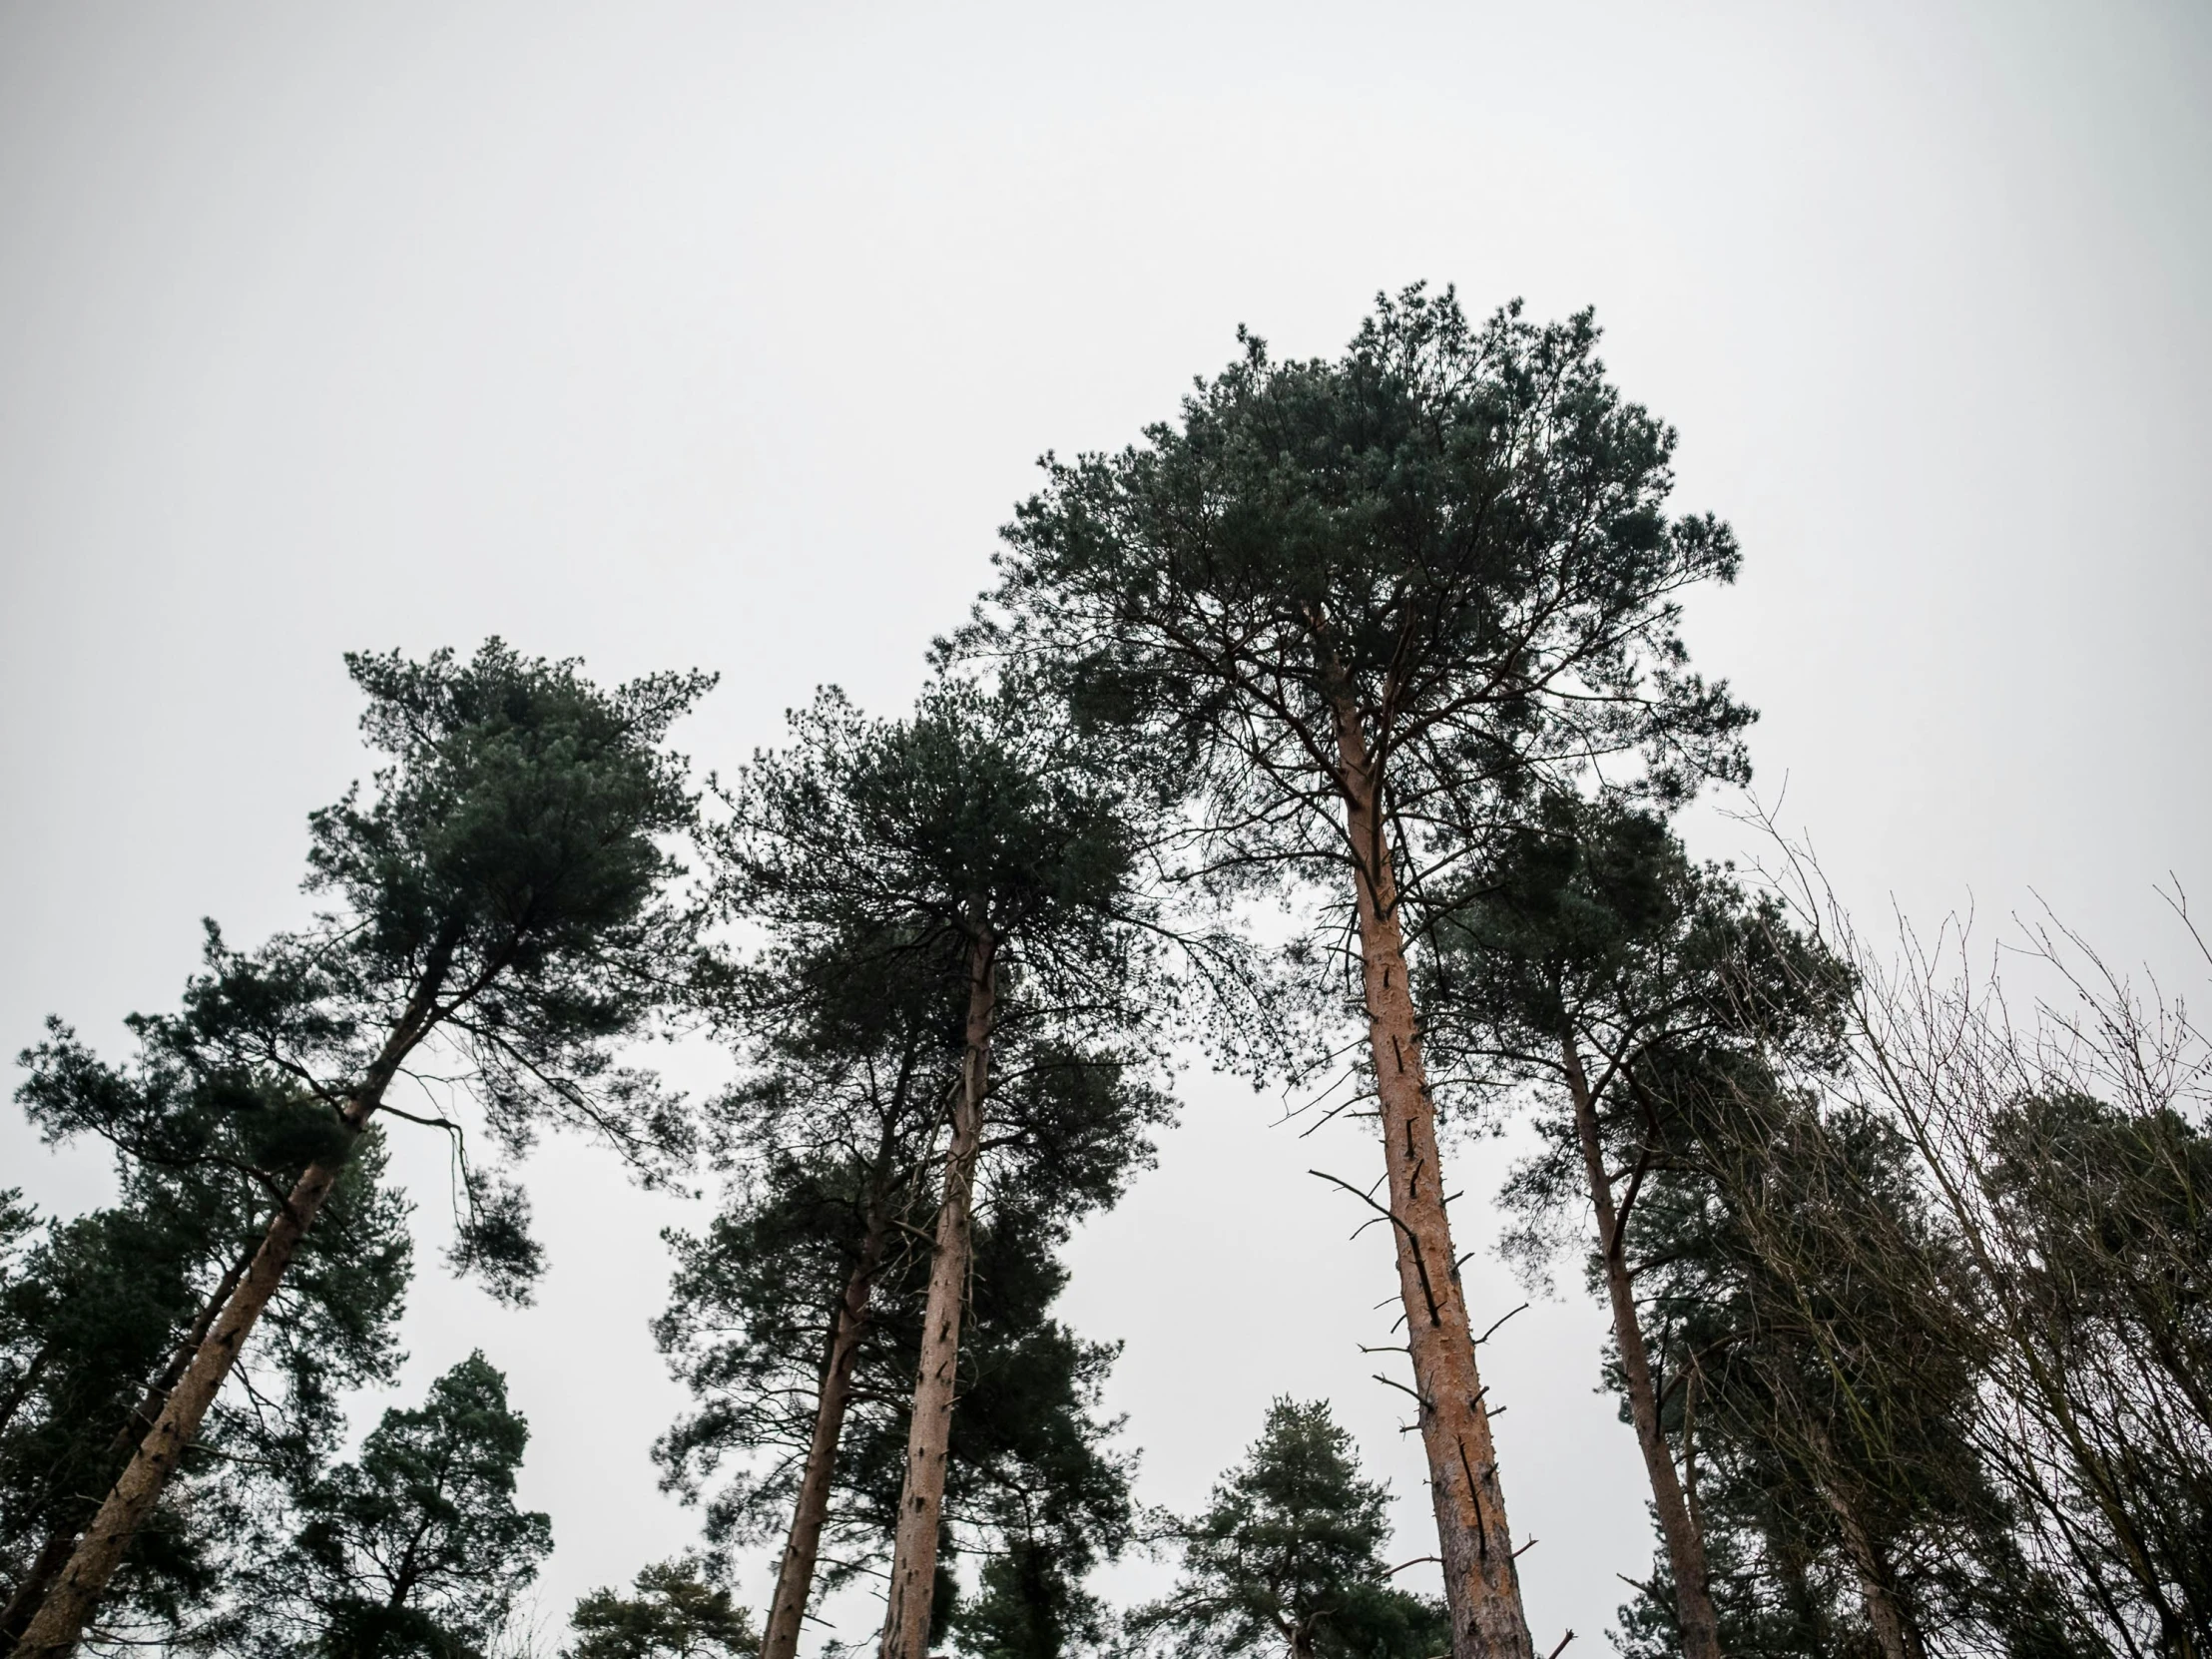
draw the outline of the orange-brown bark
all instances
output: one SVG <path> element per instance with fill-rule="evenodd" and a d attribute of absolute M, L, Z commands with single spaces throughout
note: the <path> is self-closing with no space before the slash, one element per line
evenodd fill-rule
<path fill-rule="evenodd" d="M 1687 1659 L 1721 1659 L 1722 1652 L 1704 1545 L 1661 1428 L 1658 1396 L 1634 1299 L 1620 1217 L 1605 1168 L 1595 1102 L 1578 1047 L 1570 1036 L 1562 1041 L 1562 1059 L 1583 1156 L 1632 1421 L 1636 1430 L 1675 1581 L 1678 1624 Z"/>
<path fill-rule="evenodd" d="M 879 1659 L 926 1659 L 950 1429 L 956 1389 L 960 1332 L 972 1249 L 972 1190 L 983 1122 L 995 993 L 994 951 L 988 938 L 979 936 L 972 949 L 962 1082 L 952 1112 L 952 1132 L 938 1211 L 930 1276 Z"/>
<path fill-rule="evenodd" d="M 1338 714 L 1339 755 L 1354 868 L 1366 1007 L 1386 1165 L 1390 1216 L 1451 1626 L 1453 1659 L 1533 1659 L 1489 1422 L 1447 1215 L 1435 1126 L 1407 974 L 1395 879 L 1381 816 L 1383 783 L 1353 709 Z"/>
<path fill-rule="evenodd" d="M 853 1364 L 869 1319 L 868 1301 L 881 1261 L 888 1229 L 880 1217 L 874 1217 L 836 1309 L 821 1377 L 816 1421 L 763 1640 L 762 1659 L 795 1659 L 808 1604 L 831 1491 L 837 1447 L 850 1396 Z"/>

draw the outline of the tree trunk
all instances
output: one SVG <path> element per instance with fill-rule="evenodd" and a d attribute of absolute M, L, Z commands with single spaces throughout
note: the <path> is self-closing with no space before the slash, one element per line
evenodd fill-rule
<path fill-rule="evenodd" d="M 1824 1479 L 1822 1493 L 1837 1517 L 1860 1582 L 1866 1612 L 1885 1659 L 1926 1659 L 1925 1645 L 1895 1592 L 1888 1564 L 1861 1522 L 1855 1508 Z"/>
<path fill-rule="evenodd" d="M 982 1128 L 995 990 L 992 942 L 979 936 L 972 947 L 962 1086 L 953 1108 L 952 1133 L 937 1224 L 879 1659 L 926 1659 L 964 1299 L 971 1256 L 972 1187 Z"/>
<path fill-rule="evenodd" d="M 1792 1395 L 1788 1403 L 1802 1430 L 1804 1446 L 1810 1451 L 1819 1493 L 1837 1519 L 1860 1586 L 1867 1615 L 1885 1659 L 1926 1659 L 1925 1646 L 1896 1593 L 1893 1572 L 1862 1520 L 1857 1506 L 1838 1488 L 1836 1472 L 1840 1464 L 1826 1427 Z"/>
<path fill-rule="evenodd" d="M 170 1360 L 113 1436 L 105 1457 L 110 1460 L 129 1451 L 135 1441 L 154 1425 L 170 1394 L 207 1338 L 213 1323 L 251 1264 L 251 1256 L 234 1263 L 205 1302 L 194 1322 L 174 1349 Z M 51 1529 L 33 1565 L 0 1614 L 0 1643 L 13 1643 L 70 1558 L 78 1533 L 75 1521 Z"/>
<path fill-rule="evenodd" d="M 309 1165 L 270 1224 L 254 1257 L 142 1441 L 20 1639 L 11 1659 L 64 1659 L 75 1647 L 131 1542 L 150 1515 L 221 1388 L 342 1169 L 342 1158 Z M 435 999 L 456 941 L 442 936 L 405 1010 L 339 1118 L 350 1139 L 358 1138 L 404 1058 L 434 1022 Z"/>
<path fill-rule="evenodd" d="M 1625 1259 L 1625 1242 L 1606 1173 L 1595 1103 L 1576 1044 L 1571 1036 L 1562 1039 L 1562 1058 L 1584 1159 L 1614 1326 L 1631 1410 L 1675 1580 L 1678 1623 L 1686 1659 L 1721 1659 L 1722 1652 L 1703 1542 L 1661 1428 L 1659 1402 Z"/>
<path fill-rule="evenodd" d="M 105 1501 L 17 1647 L 15 1659 L 58 1659 L 72 1651 L 131 1540 L 150 1515 L 185 1449 L 190 1446 L 246 1340 L 273 1297 L 307 1228 L 335 1182 L 339 1164 L 311 1164 L 272 1222 L 250 1268 L 164 1405 L 158 1418 Z"/>
<path fill-rule="evenodd" d="M 1406 968 L 1394 875 L 1383 830 L 1382 769 L 1371 761 L 1356 712 L 1340 704 L 1338 736 L 1354 864 L 1365 995 L 1387 1174 L 1389 1210 L 1452 1630 L 1452 1659 L 1533 1659 L 1485 1402 L 1441 1186 L 1441 1165 Z"/>
<path fill-rule="evenodd" d="M 783 1556 L 763 1638 L 762 1659 L 796 1659 L 831 1492 L 836 1453 L 849 1400 L 854 1361 L 869 1320 L 868 1301 L 889 1231 L 879 1211 L 872 1213 L 860 1252 L 835 1312 L 821 1377 L 817 1416 L 786 1549 Z"/>

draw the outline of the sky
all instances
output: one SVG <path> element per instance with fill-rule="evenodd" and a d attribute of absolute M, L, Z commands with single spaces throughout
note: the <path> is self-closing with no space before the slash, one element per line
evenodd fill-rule
<path fill-rule="evenodd" d="M 1746 548 L 1741 582 L 1692 605 L 1696 658 L 1758 708 L 1757 785 L 1865 918 L 1973 911 L 1986 937 L 2044 901 L 2115 958 L 2197 985 L 2155 884 L 2212 897 L 2212 657 L 2201 641 L 2212 598 L 2212 11 L 2191 4 L 1167 5 L 50 5 L 0 2 L 0 1035 L 12 1053 L 52 1010 L 119 1052 L 122 1014 L 172 1003 L 211 914 L 242 942 L 300 920 L 304 816 L 366 770 L 341 652 L 509 641 L 613 677 L 697 665 L 723 678 L 678 739 L 702 769 L 740 765 L 824 681 L 890 715 L 919 687 L 929 637 L 960 620 L 1039 454 L 1120 446 L 1233 355 L 1240 322 L 1292 355 L 1338 350 L 1382 289 L 1450 282 L 1477 313 L 1517 296 L 1540 318 L 1594 305 L 1615 379 L 1680 430 L 1678 506 L 1728 518 Z M 1284 1101 L 1193 1069 L 1155 1171 L 1073 1244 L 1070 1322 L 1125 1346 L 1110 1393 L 1147 1502 L 1195 1507 L 1280 1393 L 1329 1397 L 1396 1498 L 1403 1555 L 1426 1553 L 1418 1452 L 1362 1343 L 1387 1339 L 1388 1249 L 1305 1170 L 1373 1176 L 1381 1158 L 1358 1134 L 1277 1127 Z M 661 1227 L 697 1223 L 699 1206 L 640 1194 L 590 1145 L 548 1144 L 530 1170 L 553 1266 L 536 1308 L 505 1312 L 434 1267 L 450 1218 L 442 1151 L 404 1147 L 423 1247 L 399 1399 L 477 1346 L 506 1371 L 535 1431 L 522 1494 L 554 1517 L 544 1616 L 688 1543 L 697 1517 L 657 1490 L 648 1447 L 682 1405 L 646 1334 L 666 1282 Z M 1571 1275 L 1484 1349 L 1535 1638 L 1592 1652 L 1650 1551 L 1633 1440 L 1594 1389 L 1602 1324 Z M 11 1112 L 0 1126 L 0 1178 L 65 1214 L 108 1190 L 97 1150 L 46 1151 Z M 1477 1140 L 1452 1150 L 1475 1244 L 1511 1148 Z M 1487 1255 L 1469 1270 L 1478 1324 L 1522 1299 Z M 1169 1568 L 1132 1560 L 1101 1581 L 1119 1598 L 1156 1593 Z M 1715 809 L 1692 821 L 1693 850 L 1730 853 L 1742 831 Z M 711 1089 L 715 1060 L 690 1056 L 681 1082 Z"/>

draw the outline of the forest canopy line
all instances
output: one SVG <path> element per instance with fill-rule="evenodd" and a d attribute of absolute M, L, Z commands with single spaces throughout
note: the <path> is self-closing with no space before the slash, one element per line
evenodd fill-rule
<path fill-rule="evenodd" d="M 491 639 L 471 656 L 349 655 L 372 774 L 308 820 L 309 925 L 240 949 L 214 923 L 175 1012 L 130 1015 L 131 1055 L 111 1060 L 57 1016 L 23 1057 L 17 1103 L 48 1142 L 104 1144 L 118 1177 L 112 1205 L 58 1217 L 0 1191 L 0 1652 L 476 1659 L 552 1650 L 524 1609 L 559 1522 L 516 1498 L 531 1428 L 481 1351 L 387 1411 L 348 1457 L 344 1397 L 393 1383 L 413 1255 L 389 1150 L 398 1135 L 444 1136 L 460 1176 L 452 1271 L 521 1306 L 541 1273 L 526 1155 L 549 1129 L 602 1143 L 640 1183 L 720 1182 L 699 1226 L 664 1234 L 675 1272 L 651 1333 L 688 1402 L 653 1447 L 663 1485 L 700 1511 L 699 1547 L 579 1600 L 562 1651 L 579 1659 L 857 1652 L 813 1640 L 828 1596 L 879 1598 L 878 1659 L 1281 1655 L 1299 1659 L 1537 1659 L 1567 1646 L 1523 1602 L 1506 1494 L 1556 1479 L 1497 1426 L 1478 1357 L 1507 1310 L 1470 1299 L 1445 1149 L 1499 1193 L 1508 1259 L 1536 1286 L 1570 1255 L 1610 1328 L 1596 1376 L 1634 1435 L 1656 1547 L 1613 1637 L 1637 1659 L 2212 1658 L 2212 1052 L 2179 1003 L 2144 994 L 2054 921 L 2030 938 L 2049 1003 L 2006 996 L 1956 930 L 1874 945 L 1771 823 L 1768 870 L 1699 860 L 1679 817 L 1706 789 L 1747 783 L 1750 707 L 1690 665 L 1683 606 L 1740 568 L 1728 526 L 1672 505 L 1675 432 L 1608 380 L 1589 313 L 1546 325 L 1417 287 L 1382 298 L 1340 357 L 1278 360 L 1259 337 L 1125 450 L 1047 461 L 966 624 L 936 642 L 916 705 L 886 718 L 821 687 L 774 747 L 700 785 L 669 739 L 715 678 L 666 672 L 612 688 Z M 1373 1124 L 1381 1168 L 1280 1199 L 1389 1237 L 1399 1318 L 1385 1369 L 1423 1453 L 1435 1535 L 1399 1540 L 1330 1401 L 1279 1397 L 1197 1513 L 1147 1511 L 1109 1385 L 1119 1348 L 1065 1322 L 1070 1238 L 1145 1177 L 1193 1053 L 1274 1090 L 1336 1080 L 1329 1112 Z M 650 1037 L 703 1032 L 728 1056 L 730 1083 L 690 1100 L 638 1062 Z M 1135 1552 L 1173 1567 L 1166 1595 L 1117 1609 L 1095 1572 Z M 1484 1170 L 1478 1135 L 1511 1120 L 1534 1150 Z M 1237 1297 L 1221 1295 L 1210 1340 L 1239 1341 Z"/>

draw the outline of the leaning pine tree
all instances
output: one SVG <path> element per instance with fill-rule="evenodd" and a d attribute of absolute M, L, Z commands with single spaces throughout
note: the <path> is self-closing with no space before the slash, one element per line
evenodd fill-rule
<path fill-rule="evenodd" d="M 1646 1332 L 1639 1270 L 1666 1266 L 1643 1240 L 1644 1198 L 1698 1163 L 1696 1104 L 1710 1117 L 1721 1079 L 1756 1071 L 1765 1045 L 1816 1047 L 1833 1033 L 1838 972 L 1783 922 L 1776 905 L 1747 896 L 1725 869 L 1695 866 L 1661 818 L 1611 801 L 1550 797 L 1458 883 L 1465 895 L 1438 927 L 1431 973 L 1424 984 L 1438 1069 L 1525 1080 L 1566 1111 L 1542 1113 L 1543 1151 L 1517 1171 L 1508 1194 L 1524 1210 L 1548 1211 L 1585 1197 L 1596 1234 L 1591 1274 L 1609 1300 L 1621 1386 L 1644 1458 L 1672 1582 L 1681 1650 L 1688 1659 L 1721 1659 L 1722 1635 L 1694 1493 L 1667 1439 L 1661 1354 Z M 1685 1076 L 1716 1080 L 1704 1089 L 1682 1086 Z"/>
<path fill-rule="evenodd" d="M 1457 1659 L 1521 1659 L 1532 1651 L 1451 1232 L 1407 962 L 1425 927 L 1422 893 L 1535 789 L 1605 766 L 1664 796 L 1687 794 L 1700 774 L 1741 772 L 1742 709 L 1686 671 L 1676 596 L 1698 583 L 1732 578 L 1739 558 L 1731 534 L 1711 517 L 1666 518 L 1673 433 L 1605 381 L 1589 316 L 1537 328 L 1511 309 L 1470 328 L 1453 297 L 1414 290 L 1381 304 L 1340 360 L 1276 362 L 1249 336 L 1245 357 L 1185 400 L 1181 421 L 1149 427 L 1141 447 L 1048 464 L 1047 488 L 1020 509 L 999 559 L 1002 580 L 953 651 L 1011 656 L 1063 681 L 1086 714 L 1135 736 L 1134 748 L 1188 783 L 1212 851 L 1193 874 L 1234 885 L 1300 877 L 1327 893 L 1356 940 L 1400 1283 Z"/>
<path fill-rule="evenodd" d="M 250 953 L 231 951 L 211 931 L 207 971 L 191 983 L 182 1014 L 161 1024 L 170 1050 L 212 1079 L 281 1077 L 288 1085 L 305 1167 L 272 1211 L 259 1246 L 17 1646 L 17 1659 L 65 1655 L 75 1646 L 136 1533 L 144 1526 L 374 1117 L 414 1117 L 386 1097 L 427 1053 L 475 1097 L 493 1134 L 516 1151 L 546 1122 L 586 1126 L 644 1165 L 683 1136 L 684 1124 L 649 1080 L 614 1067 L 611 1046 L 641 1031 L 693 966 L 697 918 L 668 894 L 676 869 L 660 842 L 695 821 L 681 761 L 660 747 L 669 726 L 708 685 L 700 676 L 653 676 L 610 692 L 592 686 L 573 664 L 527 660 L 493 640 L 465 664 L 442 651 L 421 664 L 393 655 L 348 657 L 351 675 L 369 699 L 363 732 L 389 759 L 365 797 L 357 791 L 312 816 L 308 889 L 333 901 L 313 926 Z M 120 1143 L 152 1137 L 165 1104 L 59 1039 L 35 1055 L 24 1097 L 49 1136 L 97 1133 Z M 463 1235 L 460 1257 L 516 1290 L 536 1261 L 519 1191 L 471 1178 L 477 1209 Z"/>
<path fill-rule="evenodd" d="M 993 1147 L 994 1055 L 1124 1041 L 1145 1024 L 1161 994 L 1156 932 L 1139 883 L 1141 846 L 1132 830 L 1125 783 L 1102 768 L 1045 699 L 946 680 L 932 684 L 907 722 L 868 721 L 831 691 L 795 719 L 793 744 L 754 762 L 736 794 L 734 820 L 723 845 L 726 890 L 736 908 L 798 944 L 849 938 L 867 953 L 893 951 L 957 993 L 959 1081 L 953 1090 L 881 1649 L 884 1659 L 922 1659 L 927 1648 L 969 1266 L 978 1164 Z M 872 975 L 881 965 L 862 957 L 853 971 Z"/>

